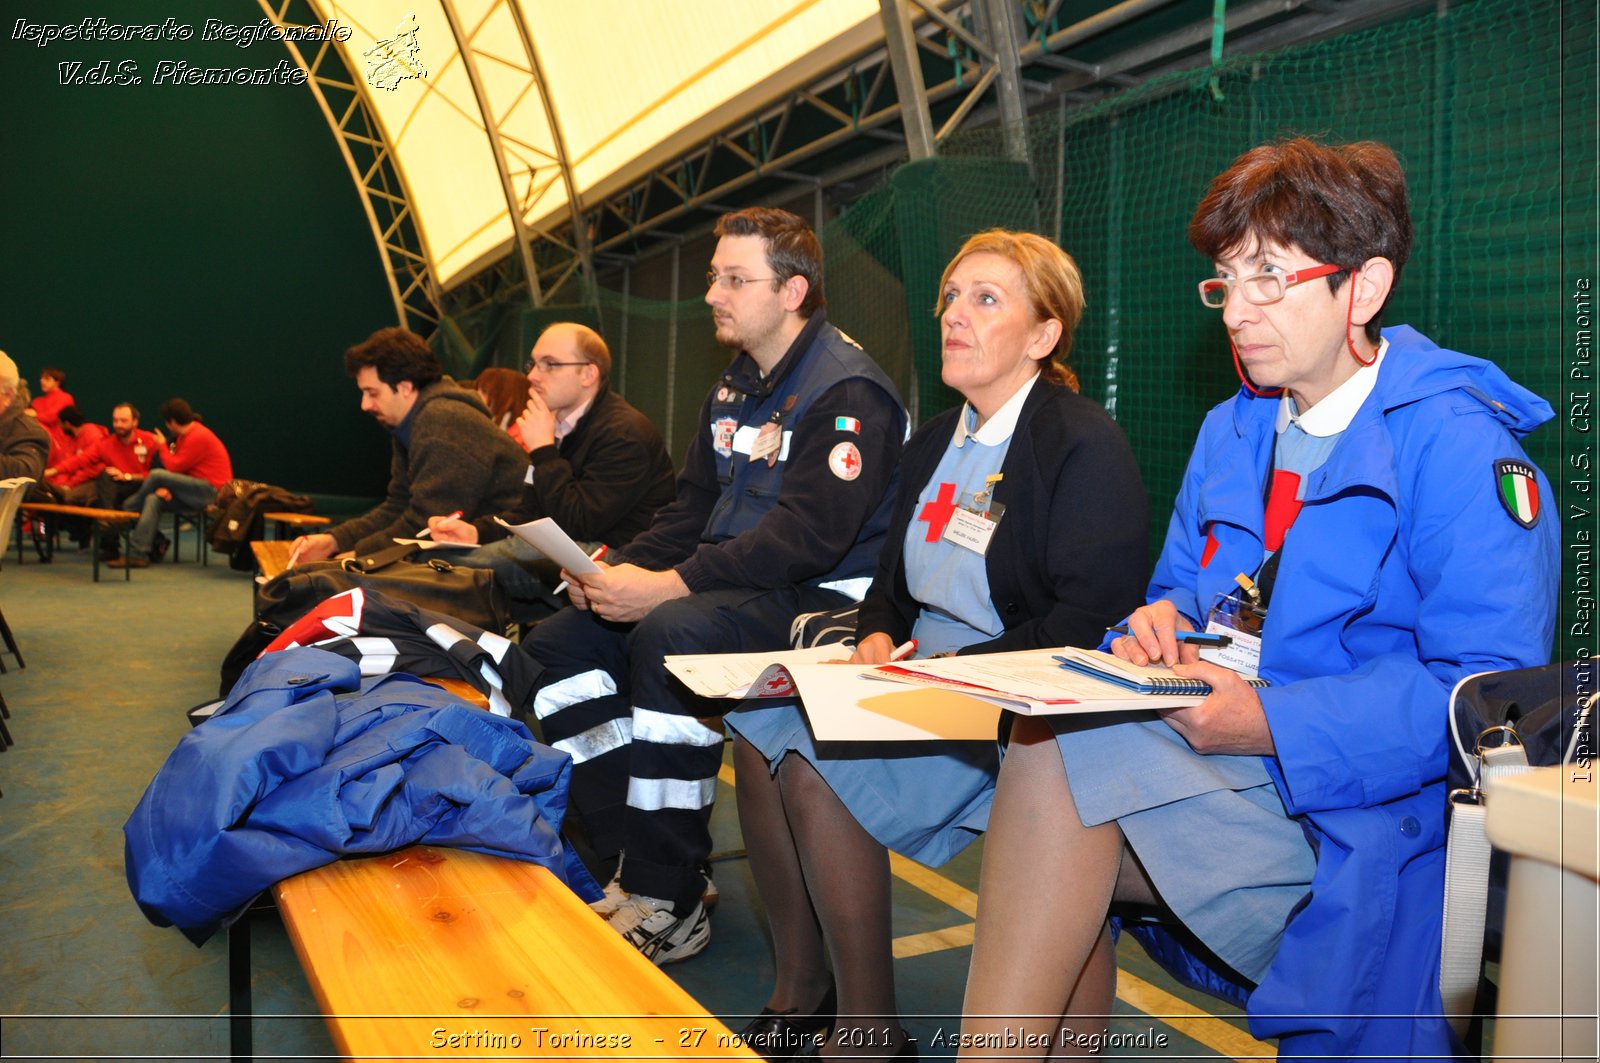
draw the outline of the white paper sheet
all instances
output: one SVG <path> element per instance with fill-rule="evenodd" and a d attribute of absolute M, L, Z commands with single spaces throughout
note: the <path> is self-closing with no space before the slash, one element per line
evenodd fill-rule
<path fill-rule="evenodd" d="M 543 518 L 520 525 L 512 525 L 497 516 L 494 521 L 531 545 L 546 557 L 555 562 L 562 568 L 575 575 L 589 575 L 600 571 L 599 566 L 589 557 L 552 518 Z"/>

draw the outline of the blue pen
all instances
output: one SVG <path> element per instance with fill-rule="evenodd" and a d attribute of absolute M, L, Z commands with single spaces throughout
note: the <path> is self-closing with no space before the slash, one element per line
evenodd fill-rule
<path fill-rule="evenodd" d="M 1180 631 L 1175 632 L 1176 641 L 1202 646 L 1217 648 L 1224 648 L 1232 644 L 1232 637 L 1227 635 L 1194 631 Z M 1107 628 L 1108 633 L 1128 635 L 1129 630 L 1126 624 Z"/>

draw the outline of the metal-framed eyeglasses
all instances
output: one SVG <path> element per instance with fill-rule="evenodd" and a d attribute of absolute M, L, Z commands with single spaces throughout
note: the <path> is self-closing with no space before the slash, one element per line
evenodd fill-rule
<path fill-rule="evenodd" d="M 1256 305 L 1267 305 L 1282 300 L 1288 288 L 1304 282 L 1343 271 L 1343 267 L 1331 264 L 1324 264 L 1299 270 L 1291 273 L 1261 272 L 1238 278 L 1208 278 L 1198 283 L 1200 299 L 1205 306 L 1214 309 L 1221 309 L 1225 306 L 1232 289 L 1238 285 L 1246 301 Z"/>
<path fill-rule="evenodd" d="M 763 277 L 748 277 L 732 274 L 720 274 L 714 270 L 708 270 L 706 274 L 706 281 L 708 289 L 719 286 L 725 290 L 740 291 L 745 284 L 775 281 L 781 279 L 775 276 Z"/>
<path fill-rule="evenodd" d="M 568 361 L 558 361 L 551 359 L 545 358 L 528 362 L 524 369 L 525 373 L 537 372 L 542 375 L 549 375 L 555 368 L 587 365 L 592 363 L 580 360 Z"/>

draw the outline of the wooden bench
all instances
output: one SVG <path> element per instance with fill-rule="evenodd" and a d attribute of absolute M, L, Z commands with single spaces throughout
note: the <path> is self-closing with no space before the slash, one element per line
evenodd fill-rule
<path fill-rule="evenodd" d="M 549 871 L 537 865 L 460 850 L 415 846 L 380 857 L 344 859 L 284 881 L 272 893 L 339 1052 L 351 1060 L 521 1058 L 615 1058 L 760 1059 L 688 994 L 621 937 Z M 250 1057 L 248 988 L 234 995 L 234 1056 Z M 240 962 L 234 942 L 248 939 L 247 925 L 230 930 L 230 977 L 249 979 L 248 954 Z"/>
<path fill-rule="evenodd" d="M 263 512 L 262 517 L 263 521 L 271 524 L 274 528 L 275 538 L 282 540 L 288 531 L 302 532 L 308 529 L 322 528 L 331 524 L 331 518 L 315 514 L 291 512 Z"/>
<path fill-rule="evenodd" d="M 705 1058 L 760 1059 L 686 992 L 628 943 L 543 866 L 466 851 L 419 845 L 381 856 L 343 859 L 275 885 L 272 895 L 339 1052 L 351 1060 L 511 1058 Z M 232 1052 L 236 1061 L 252 1056 L 249 916 L 228 930 Z M 475 687 L 459 679 L 432 677 L 427 680 L 486 710 L 488 701 Z"/>
<path fill-rule="evenodd" d="M 36 503 L 24 502 L 21 506 L 22 511 L 29 514 L 80 517 L 95 522 L 104 522 L 119 531 L 122 539 L 122 552 L 124 559 L 129 555 L 131 530 L 140 514 L 124 510 L 115 510 L 51 503 Z M 99 551 L 97 547 L 92 552 L 92 580 L 98 583 L 100 566 Z M 21 522 L 17 521 L 17 538 L 18 564 L 22 563 L 24 548 Z M 125 580 L 131 580 L 131 568 L 124 567 Z"/>
<path fill-rule="evenodd" d="M 272 540 L 256 540 L 249 543 L 262 577 L 270 579 L 287 570 L 289 558 L 292 551 L 292 541 L 287 539 L 276 539 Z"/>

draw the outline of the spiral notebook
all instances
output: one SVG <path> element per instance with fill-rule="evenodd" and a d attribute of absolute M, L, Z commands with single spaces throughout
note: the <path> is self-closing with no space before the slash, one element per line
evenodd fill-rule
<path fill-rule="evenodd" d="M 1142 667 L 1107 653 L 1065 646 L 1054 658 L 1061 667 L 1135 693 L 1151 695 L 1207 695 L 1212 688 L 1202 680 L 1180 677 L 1164 666 L 1154 664 Z M 1268 680 L 1251 678 L 1246 681 L 1256 689 L 1268 686 Z"/>

